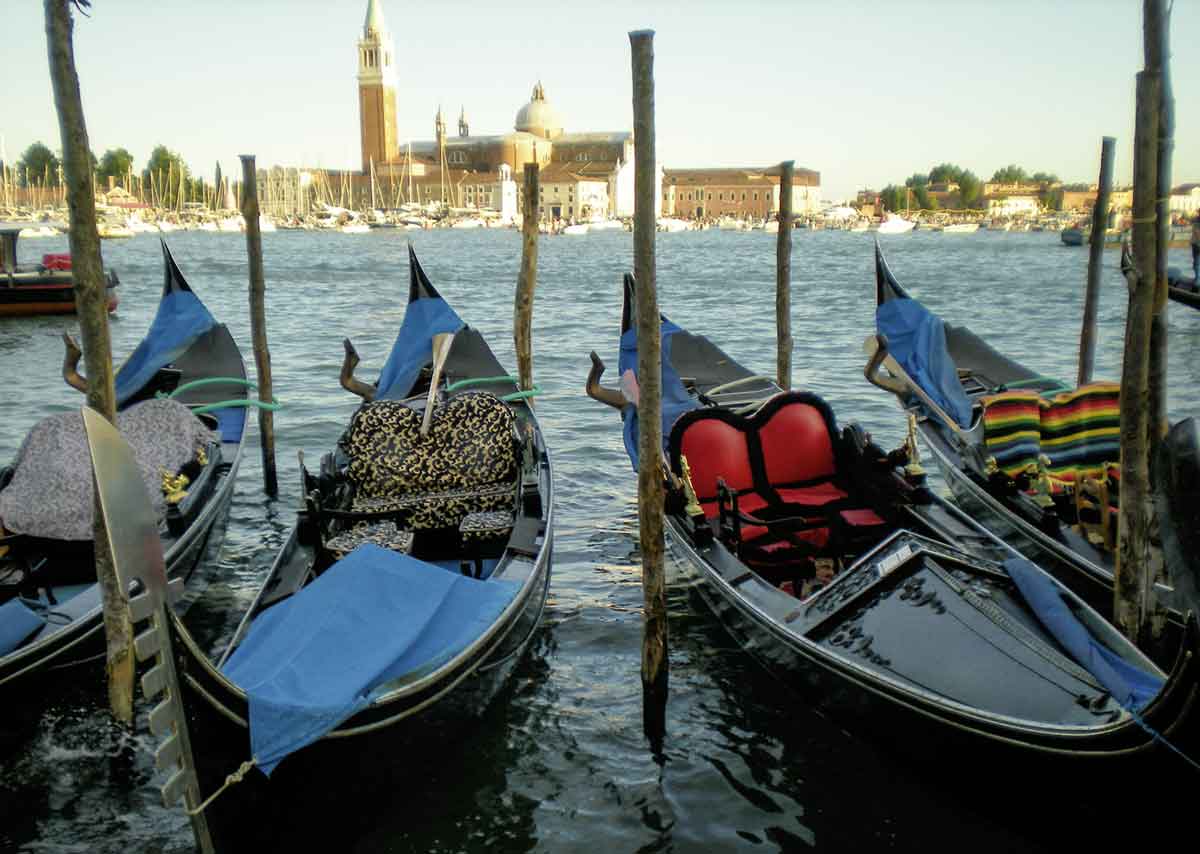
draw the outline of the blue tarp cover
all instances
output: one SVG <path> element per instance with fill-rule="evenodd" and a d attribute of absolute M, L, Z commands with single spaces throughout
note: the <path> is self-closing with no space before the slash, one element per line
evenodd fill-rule
<path fill-rule="evenodd" d="M 691 397 L 671 362 L 671 344 L 673 335 L 684 330 L 663 316 L 661 323 L 661 383 L 662 437 L 665 449 L 674 422 L 685 412 L 698 406 L 697 402 Z M 638 347 L 636 327 L 626 331 L 621 337 L 618 368 L 621 377 L 630 369 L 636 377 L 638 370 Z M 630 404 L 623 408 L 625 446 L 634 469 L 638 469 L 638 417 L 636 407 Z"/>
<path fill-rule="evenodd" d="M 15 650 L 36 631 L 46 624 L 45 619 L 17 599 L 11 599 L 0 606 L 0 657 Z"/>
<path fill-rule="evenodd" d="M 451 659 L 489 628 L 517 593 L 518 584 L 499 580 L 479 581 L 377 546 L 363 544 L 300 591 L 260 614 L 224 668 L 225 674 L 249 695 L 251 746 L 258 765 L 267 775 L 288 755 L 318 739 L 367 705 L 373 690 L 389 680 L 420 670 L 431 670 Z"/>
<path fill-rule="evenodd" d="M 958 378 L 955 365 L 948 352 L 943 321 L 914 298 L 889 299 L 878 307 L 876 317 L 877 330 L 887 337 L 889 352 L 921 388 L 952 418 L 962 427 L 970 427 L 972 406 Z"/>
<path fill-rule="evenodd" d="M 1041 623 L 1079 664 L 1096 678 L 1124 708 L 1139 711 L 1161 691 L 1164 680 L 1156 674 L 1146 672 L 1125 660 L 1097 640 L 1075 616 L 1063 600 L 1059 589 L 1029 561 L 1023 558 L 1010 558 L 1004 562 L 1004 567 Z"/>
<path fill-rule="evenodd" d="M 408 304 L 403 322 L 391 352 L 377 383 L 376 399 L 401 399 L 408 396 L 422 367 L 432 361 L 432 344 L 435 334 L 458 332 L 465 324 L 453 309 L 440 297 L 423 297 Z"/>
<path fill-rule="evenodd" d="M 116 400 L 119 406 L 134 395 L 162 368 L 181 356 L 194 341 L 218 323 L 197 296 L 189 290 L 171 290 L 162 297 L 154 320 L 147 334 L 120 369 L 115 379 Z"/>
<path fill-rule="evenodd" d="M 217 418 L 219 431 L 223 442 L 234 443 L 240 442 L 245 429 L 246 409 L 243 405 L 235 407 L 226 407 L 214 410 L 209 413 Z"/>

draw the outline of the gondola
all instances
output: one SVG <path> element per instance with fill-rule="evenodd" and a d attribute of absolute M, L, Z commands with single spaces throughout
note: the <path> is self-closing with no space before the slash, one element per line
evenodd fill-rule
<path fill-rule="evenodd" d="M 245 418 L 246 373 L 241 353 L 225 325 L 217 321 L 190 288 L 164 243 L 164 285 L 158 310 L 150 330 L 115 376 L 119 425 L 136 436 L 144 479 L 155 494 L 168 577 L 187 582 L 215 532 L 223 532 L 242 449 Z M 0 543 L 0 690 L 11 691 L 26 678 L 101 657 L 103 630 L 99 587 L 95 582 L 91 527 L 92 498 L 83 425 L 76 412 L 49 416 L 30 430 L 13 464 L 0 470 L 0 522 L 5 528 Z M 86 385 L 76 369 L 80 353 L 66 335 L 69 347 L 63 373 L 69 383 L 82 391 Z"/>
<path fill-rule="evenodd" d="M 1194 308 L 1200 308 L 1200 289 L 1195 278 L 1184 276 L 1178 268 L 1168 268 L 1168 295 L 1170 299 Z"/>
<path fill-rule="evenodd" d="M 894 393 L 917 423 L 920 434 L 960 507 L 1065 583 L 1100 613 L 1111 614 L 1119 490 L 1119 384 L 1100 381 L 1075 389 L 1033 371 L 998 352 L 964 326 L 947 325 L 904 292 L 876 246 L 877 335 L 868 339 L 867 379 Z M 1163 648 L 1167 655 L 1173 654 L 1185 612 L 1200 611 L 1200 600 L 1193 595 L 1200 559 L 1180 551 L 1167 557 L 1167 575 L 1175 587 L 1158 584 L 1155 597 L 1172 612 Z M 1174 445 L 1174 455 L 1156 461 L 1164 469 L 1187 465 L 1186 424 Z M 880 378 L 881 365 L 893 376 Z M 1159 500 L 1178 501 L 1165 494 Z"/>
<path fill-rule="evenodd" d="M 218 851 L 244 850 L 274 839 L 281 829 L 263 817 L 286 811 L 290 827 L 312 814 L 328 819 L 329 804 L 340 797 L 363 798 L 389 790 L 405 767 L 403 752 L 433 741 L 481 713 L 500 690 L 538 627 L 548 594 L 553 544 L 551 462 L 528 397 L 503 370 L 480 332 L 465 324 L 432 286 L 410 247 L 410 289 L 405 318 L 378 383 L 371 385 L 354 378 L 358 355 L 347 339 L 341 384 L 364 398 L 334 450 L 324 455 L 316 474 L 301 464 L 304 497 L 297 521 L 224 653 L 211 661 L 178 618 L 168 624 L 189 738 L 196 747 L 198 793 L 212 796 L 238 767 L 239 784 L 211 802 L 204 815 Z M 169 737 L 179 726 L 151 720 L 156 732 Z"/>
<path fill-rule="evenodd" d="M 892 744 L 911 746 L 927 760 L 965 761 L 995 772 L 998 761 L 1015 761 L 1028 773 L 1044 761 L 1048 773 L 1105 767 L 1154 751 L 1155 731 L 1180 737 L 1196 728 L 1197 630 L 1193 621 L 1174 667 L 1168 676 L 1072 592 L 926 487 L 907 447 L 886 454 L 854 423 L 841 429 L 825 401 L 810 392 L 781 391 L 772 378 L 753 375 L 707 339 L 687 332 L 664 318 L 661 327 L 667 549 L 697 576 L 696 590 L 734 638 L 785 682 L 847 726 L 877 727 Z M 623 410 L 628 450 L 637 451 L 637 395 L 598 386 L 604 364 L 595 358 L 588 393 Z M 636 386 L 637 333 L 627 276 L 619 363 L 623 387 Z"/>
<path fill-rule="evenodd" d="M 60 314 L 72 314 L 76 312 L 72 259 L 68 253 L 52 253 L 43 255 L 40 263 L 19 263 L 17 253 L 18 239 L 23 226 L 15 223 L 0 223 L 0 317 Z M 116 309 L 118 301 L 115 289 L 119 283 L 116 273 L 110 270 L 104 274 L 104 278 L 109 312 Z"/>

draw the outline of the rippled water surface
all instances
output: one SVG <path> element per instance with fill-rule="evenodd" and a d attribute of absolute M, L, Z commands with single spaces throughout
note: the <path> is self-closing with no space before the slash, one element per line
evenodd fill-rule
<path fill-rule="evenodd" d="M 664 753 L 654 756 L 641 732 L 640 590 L 634 477 L 622 450 L 618 416 L 581 392 L 593 348 L 615 369 L 621 274 L 632 265 L 631 234 L 542 238 L 534 324 L 538 411 L 556 466 L 556 543 L 551 598 L 542 628 L 511 685 L 474 731 L 414 768 L 413 785 L 372 814 L 307 817 L 335 828 L 341 851 L 612 851 L 957 849 L 1042 851 L 1047 831 L 973 796 L 974 780 L 948 779 L 893 755 L 892 744 L 815 715 L 735 647 L 679 579 L 670 592 L 671 688 Z M 280 497 L 263 496 L 256 429 L 251 430 L 225 540 L 190 620 L 214 649 L 227 639 L 291 524 L 299 495 L 295 459 L 301 448 L 313 459 L 332 445 L 357 402 L 337 385 L 342 337 L 351 337 L 363 358 L 360 377 L 376 376 L 402 318 L 407 282 L 405 239 L 410 235 L 432 281 L 467 322 L 483 331 L 503 364 L 516 368 L 510 331 L 521 236 L 513 231 L 376 232 L 364 235 L 282 232 L 264 235 L 269 331 L 277 395 L 287 406 L 276 418 Z M 99 673 L 85 671 L 20 711 L 4 710 L 2 730 L 18 730 L 17 747 L 0 758 L 0 850 L 138 852 L 189 850 L 192 836 L 181 812 L 160 806 L 148 735 L 128 735 L 107 722 Z M 967 323 L 993 345 L 1045 374 L 1073 378 L 1087 251 L 1062 247 L 1056 234 L 915 234 L 882 239 L 896 275 L 917 296 L 952 322 Z M 869 235 L 797 231 L 793 257 L 794 383 L 826 396 L 842 420 L 857 418 L 888 447 L 899 442 L 904 427 L 891 398 L 863 381 L 861 343 L 873 327 L 873 260 Z M 774 373 L 774 234 L 706 232 L 658 235 L 658 273 L 661 308 L 685 328 L 708 335 L 751 369 Z M 2 377 L 0 460 L 11 459 L 26 431 L 39 417 L 78 406 L 81 398 L 59 380 L 60 332 L 76 329 L 73 318 L 0 319 Z M 175 257 L 197 293 L 230 328 L 251 363 L 244 240 L 236 235 L 185 233 L 170 238 Z M 120 309 L 111 326 L 118 360 L 136 344 L 153 315 L 162 278 L 158 240 L 143 236 L 104 244 L 105 261 L 121 275 Z M 1170 305 L 1170 409 L 1176 417 L 1200 410 L 1200 311 Z M 1097 377 L 1118 378 L 1127 292 L 1109 252 L 1100 309 Z M 1060 840 L 1102 842 L 1104 819 L 1085 814 L 1084 825 L 1059 827 Z M 65 238 L 22 242 L 24 253 L 65 251 Z"/>

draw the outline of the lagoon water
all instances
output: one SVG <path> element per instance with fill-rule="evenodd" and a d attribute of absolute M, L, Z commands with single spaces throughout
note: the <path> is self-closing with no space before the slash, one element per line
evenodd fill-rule
<path fill-rule="evenodd" d="M 556 545 L 550 602 L 541 628 L 509 687 L 474 730 L 431 757 L 380 756 L 378 761 L 411 764 L 413 782 L 364 815 L 296 816 L 280 834 L 337 839 L 322 850 L 356 852 L 492 851 L 1037 850 L 1104 843 L 1113 781 L 1081 780 L 1081 792 L 1062 794 L 1072 816 L 1051 830 L 974 795 L 974 779 L 948 779 L 898 756 L 887 739 L 817 715 L 736 647 L 679 578 L 670 586 L 671 686 L 664 751 L 656 757 L 642 735 L 636 481 L 622 448 L 617 415 L 583 395 L 589 351 L 596 349 L 615 375 L 621 276 L 632 264 L 631 234 L 542 238 L 534 322 L 538 411 L 556 467 Z M 467 322 L 485 333 L 503 364 L 516 369 L 510 330 L 521 239 L 516 231 L 379 231 L 363 235 L 281 232 L 264 235 L 269 331 L 277 396 L 286 404 L 276 419 L 280 496 L 263 495 L 256 427 L 252 427 L 219 560 L 201 569 L 207 585 L 187 618 L 212 650 L 223 647 L 291 525 L 299 496 L 296 451 L 314 460 L 334 443 L 358 400 L 338 387 L 343 337 L 351 337 L 363 359 L 359 377 L 376 376 L 402 319 L 407 283 L 405 241 L 411 239 L 431 279 Z M 107 722 L 99 669 L 71 674 L 16 719 L 5 709 L 0 730 L 21 735 L 0 759 L 0 851 L 152 852 L 192 850 L 184 813 L 161 806 L 145 722 L 130 736 Z M 952 322 L 967 323 L 995 346 L 1045 374 L 1073 379 L 1087 250 L 1066 248 L 1054 233 L 949 235 L 919 232 L 881 239 L 894 271 L 911 292 Z M 861 343 L 873 326 L 872 237 L 840 232 L 796 232 L 793 253 L 794 384 L 826 396 L 841 420 L 858 419 L 888 448 L 901 440 L 904 424 L 892 399 L 863 380 Z M 687 329 L 707 335 L 753 370 L 774 373 L 774 235 L 710 231 L 658 235 L 658 277 L 662 310 Z M 82 399 L 60 381 L 61 332 L 78 328 L 73 318 L 1 319 L 0 461 L 12 459 L 27 429 L 41 417 L 78 406 Z M 235 234 L 183 233 L 169 237 L 174 256 L 195 290 L 241 344 L 252 372 L 244 239 Z M 114 352 L 122 359 L 149 326 L 163 278 L 158 240 L 143 236 L 104 244 L 105 262 L 120 273 L 120 308 L 112 323 Z M 1200 411 L 1200 311 L 1170 304 L 1170 408 L 1173 418 Z M 1099 319 L 1097 378 L 1119 378 L 1126 295 L 1114 252 L 1107 252 Z M 66 238 L 22 241 L 23 255 L 66 250 Z M 1183 825 L 1160 815 L 1151 827 L 1174 837 Z"/>

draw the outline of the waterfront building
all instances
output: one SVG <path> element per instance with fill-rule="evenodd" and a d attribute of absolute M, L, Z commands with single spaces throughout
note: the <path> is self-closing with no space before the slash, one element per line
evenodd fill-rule
<path fill-rule="evenodd" d="M 520 186 L 509 188 L 505 182 L 519 181 L 526 163 L 537 163 L 543 182 L 551 182 L 551 200 L 557 188 L 561 201 L 553 205 L 563 219 L 590 217 L 629 216 L 633 215 L 633 134 L 629 131 L 603 132 L 568 132 L 563 118 L 552 105 L 540 80 L 533 88 L 529 101 L 517 109 L 512 132 L 473 136 L 464 106 L 460 111 L 456 136 L 449 134 L 441 106 L 436 110 L 433 139 L 398 142 L 393 43 L 384 19 L 381 0 L 369 0 L 362 38 L 358 42 L 360 125 L 363 177 L 373 174 L 378 182 L 398 182 L 405 201 L 438 202 L 457 207 L 482 206 L 479 200 L 508 199 L 513 193 L 519 210 Z M 542 208 L 542 218 L 554 218 L 552 209 Z"/>
<path fill-rule="evenodd" d="M 1172 189 L 1169 204 L 1169 208 L 1172 214 L 1193 215 L 1200 210 L 1200 183 L 1185 183 Z"/>
<path fill-rule="evenodd" d="M 662 213 L 666 216 L 692 218 L 732 217 L 765 219 L 778 213 L 780 199 L 780 167 L 776 165 L 768 168 L 731 168 L 663 169 Z M 791 190 L 793 212 L 797 214 L 811 213 L 820 210 L 820 174 L 813 170 L 796 167 Z"/>
<path fill-rule="evenodd" d="M 1062 197 L 1060 209 L 1065 212 L 1082 212 L 1091 211 L 1095 204 L 1098 194 L 1098 186 L 1094 184 L 1089 186 L 1064 187 L 1062 191 Z M 1132 210 L 1132 188 L 1114 188 L 1110 193 L 1110 210 L 1119 211 Z"/>

